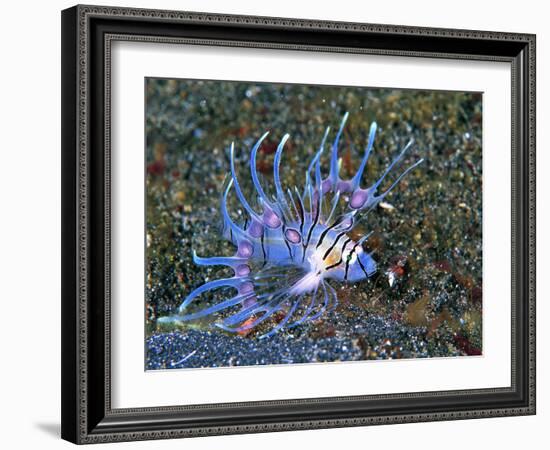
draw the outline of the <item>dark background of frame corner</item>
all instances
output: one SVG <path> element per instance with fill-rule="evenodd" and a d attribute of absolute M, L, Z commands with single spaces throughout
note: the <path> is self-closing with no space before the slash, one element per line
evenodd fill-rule
<path fill-rule="evenodd" d="M 529 384 L 530 369 L 528 357 L 530 346 L 527 324 L 530 316 L 529 267 L 535 261 L 529 259 L 529 216 L 530 210 L 529 185 L 534 179 L 528 168 L 532 158 L 529 152 L 534 137 L 528 130 L 534 122 L 534 72 L 530 63 L 534 58 L 535 35 L 494 34 L 495 38 L 471 38 L 467 32 L 458 37 L 444 32 L 428 36 L 423 28 L 401 27 L 411 30 L 405 35 L 392 31 L 379 32 L 309 29 L 270 24 L 184 22 L 165 19 L 101 15 L 88 17 L 87 49 L 90 67 L 87 73 L 89 109 L 87 115 L 87 137 L 88 141 L 86 202 L 88 217 L 88 272 L 85 317 L 81 317 L 79 298 L 78 208 L 80 191 L 78 170 L 79 128 L 78 103 L 80 96 L 78 83 L 78 24 L 83 5 L 62 11 L 62 402 L 62 438 L 79 444 L 92 437 L 175 429 L 257 425 L 324 419 L 337 420 L 349 418 L 495 409 L 516 414 L 535 414 L 534 393 Z M 478 55 L 480 60 L 489 57 L 507 57 L 515 64 L 516 113 L 513 119 L 517 129 L 515 146 L 518 150 L 515 177 L 518 190 L 514 198 L 517 214 L 516 254 L 518 261 L 516 328 L 517 355 L 515 389 L 506 393 L 481 392 L 468 396 L 427 394 L 412 399 L 346 400 L 327 402 L 298 402 L 292 405 L 238 406 L 190 410 L 186 412 L 129 412 L 113 415 L 108 414 L 104 374 L 106 366 L 105 341 L 104 256 L 104 159 L 103 150 L 104 122 L 104 38 L 106 33 L 160 37 L 176 37 L 356 48 L 368 48 L 384 51 L 412 51 L 428 53 L 451 53 L 457 55 Z M 89 347 L 82 349 L 79 332 L 85 325 Z M 87 352 L 87 365 L 82 374 L 79 366 L 81 349 Z M 81 430 L 81 409 L 85 410 L 87 430 L 84 435 Z M 78 381 L 84 374 L 87 378 L 86 389 L 82 390 Z"/>

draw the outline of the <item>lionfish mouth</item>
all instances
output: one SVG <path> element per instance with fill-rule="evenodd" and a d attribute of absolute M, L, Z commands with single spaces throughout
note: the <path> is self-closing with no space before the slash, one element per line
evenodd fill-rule
<path fill-rule="evenodd" d="M 357 282 L 368 278 L 376 272 L 376 262 L 361 248 L 369 233 L 355 241 L 348 235 L 363 217 L 385 198 L 404 176 L 421 163 L 420 159 L 400 173 L 385 192 L 377 193 L 381 183 L 412 146 L 412 139 L 390 164 L 374 184 L 362 188 L 360 184 L 374 141 L 377 125 L 372 122 L 364 155 L 355 176 L 348 180 L 341 180 L 339 172 L 338 146 L 349 113 L 345 113 L 331 147 L 329 174 L 323 178 L 321 170 L 321 158 L 330 130 L 326 129 L 319 148 L 305 172 L 304 189 L 283 189 L 280 176 L 280 166 L 283 149 L 290 135 L 285 134 L 278 145 L 274 159 L 274 194 L 268 195 L 260 183 L 256 167 L 257 153 L 268 132 L 259 138 L 250 152 L 250 172 L 260 211 L 253 208 L 242 191 L 236 174 L 234 142 L 230 149 L 230 177 L 221 199 L 220 210 L 223 220 L 223 237 L 236 245 L 236 253 L 232 256 L 199 257 L 193 253 L 193 259 L 196 265 L 224 265 L 233 269 L 234 276 L 207 282 L 191 291 L 179 307 L 176 315 L 160 317 L 159 322 L 181 322 L 213 316 L 219 319 L 216 326 L 230 332 L 240 332 L 258 327 L 263 324 L 272 324 L 262 337 L 272 336 L 280 330 L 309 322 L 334 309 L 338 302 L 337 293 L 328 281 Z M 189 312 L 190 307 L 202 295 L 215 289 L 233 287 L 237 295 L 210 304 L 195 312 Z M 228 196 L 232 188 L 247 215 L 244 223 L 234 223 L 227 209 Z"/>

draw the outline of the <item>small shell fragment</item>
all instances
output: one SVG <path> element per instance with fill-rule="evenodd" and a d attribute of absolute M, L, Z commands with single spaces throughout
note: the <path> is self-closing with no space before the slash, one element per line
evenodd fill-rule
<path fill-rule="evenodd" d="M 395 207 L 389 203 L 383 201 L 379 203 L 379 205 L 381 208 L 391 212 L 395 210 Z"/>

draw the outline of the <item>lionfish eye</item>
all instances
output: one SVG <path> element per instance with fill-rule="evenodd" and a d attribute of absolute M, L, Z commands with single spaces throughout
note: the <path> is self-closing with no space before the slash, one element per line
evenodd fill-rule
<path fill-rule="evenodd" d="M 353 251 L 349 252 L 346 258 L 346 263 L 350 263 L 353 264 L 357 259 L 357 254 L 354 252 L 356 251 Z"/>

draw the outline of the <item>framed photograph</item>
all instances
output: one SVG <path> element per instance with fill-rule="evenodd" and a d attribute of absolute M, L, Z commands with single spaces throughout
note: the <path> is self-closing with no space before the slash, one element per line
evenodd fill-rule
<path fill-rule="evenodd" d="M 89 6 L 76 6 L 62 12 L 62 258 L 62 437 L 76 444 L 535 414 L 535 35 Z"/>

